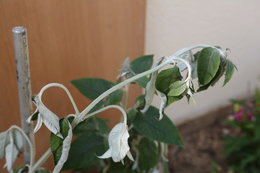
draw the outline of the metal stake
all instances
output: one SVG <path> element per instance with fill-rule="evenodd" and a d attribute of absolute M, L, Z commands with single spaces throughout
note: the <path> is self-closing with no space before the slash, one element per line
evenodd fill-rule
<path fill-rule="evenodd" d="M 27 32 L 26 28 L 19 26 L 12 29 L 14 45 L 15 57 L 17 74 L 18 90 L 19 94 L 20 116 L 22 128 L 34 145 L 34 137 L 32 131 L 32 127 L 28 122 L 27 124 L 26 120 L 31 114 L 32 113 L 31 90 L 30 75 L 29 60 L 28 45 Z M 30 160 L 30 149 L 28 144 L 24 140 L 24 159 L 26 164 L 29 164 Z"/>

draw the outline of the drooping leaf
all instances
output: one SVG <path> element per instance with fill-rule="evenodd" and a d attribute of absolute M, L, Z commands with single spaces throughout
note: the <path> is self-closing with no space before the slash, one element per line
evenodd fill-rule
<path fill-rule="evenodd" d="M 159 152 L 158 148 L 153 141 L 147 138 L 142 138 L 138 146 L 139 154 L 139 168 L 142 170 L 148 171 L 152 168 L 156 166 L 159 157 L 158 156 Z"/>
<path fill-rule="evenodd" d="M 70 127 L 69 123 L 67 119 L 62 119 L 61 121 L 60 119 L 60 124 L 61 130 L 60 132 L 63 138 L 57 136 L 52 133 L 50 138 L 51 146 L 52 147 L 50 147 L 53 154 L 54 162 L 56 166 L 57 164 L 60 159 L 62 155 L 63 146 L 63 142 L 68 135 L 70 131 Z M 68 141 L 68 138 L 67 139 Z"/>
<path fill-rule="evenodd" d="M 186 61 L 190 64 L 191 64 L 191 63 L 194 59 L 193 55 L 191 51 L 188 51 L 184 53 L 179 56 L 179 58 L 180 58 Z M 177 64 L 177 65 L 179 68 L 181 72 L 187 69 L 187 67 L 185 63 L 181 61 L 180 60 Z"/>
<path fill-rule="evenodd" d="M 216 49 L 208 47 L 209 48 L 206 48 L 202 49 L 198 56 L 197 63 L 197 69 L 199 81 L 200 85 L 205 85 L 207 84 L 213 79 L 217 72 L 220 64 L 220 57 L 221 57 L 219 53 Z"/>
<path fill-rule="evenodd" d="M 150 108 L 143 114 L 139 111 L 133 122 L 134 128 L 141 134 L 148 138 L 162 142 L 175 145 L 182 146 L 183 146 L 183 143 L 177 129 L 170 119 L 165 115 L 163 116 L 162 120 L 159 121 L 159 111 L 156 107 L 150 106 Z"/>
<path fill-rule="evenodd" d="M 158 75 L 156 81 L 156 89 L 161 92 L 165 94 L 167 94 L 169 92 L 169 88 L 172 83 L 176 81 L 181 80 L 182 78 L 180 71 L 178 67 L 173 67 L 175 68 L 171 68 L 164 70 L 162 70 Z"/>
<path fill-rule="evenodd" d="M 145 105 L 143 109 L 140 111 L 145 112 L 146 112 L 151 104 L 155 93 L 156 89 L 155 85 L 158 74 L 158 70 L 154 72 L 151 75 L 150 81 L 147 83 L 145 91 Z M 164 58 L 160 58 L 162 59 L 158 60 L 154 66 L 155 67 L 159 65 L 160 65 Z"/>
<path fill-rule="evenodd" d="M 213 79 L 207 84 L 199 87 L 197 90 L 197 92 L 199 92 L 207 89 L 211 86 L 214 86 L 219 80 L 223 75 L 226 69 L 226 62 L 225 60 L 221 58 L 221 62 L 220 64 L 217 72 Z"/>
<path fill-rule="evenodd" d="M 19 152 L 15 145 L 13 144 L 15 143 L 10 143 L 6 146 L 5 151 L 5 156 L 6 162 L 5 166 L 9 172 L 12 172 L 13 166 L 14 163 L 19 153 Z"/>
<path fill-rule="evenodd" d="M 179 96 L 183 94 L 187 89 L 187 86 L 185 81 L 177 81 L 175 82 L 170 85 L 170 91 L 168 92 L 168 96 L 173 96 L 173 97 L 175 96 Z"/>
<path fill-rule="evenodd" d="M 152 73 L 152 75 L 150 81 L 147 83 L 145 93 L 145 103 L 144 108 L 140 111 L 144 111 L 143 112 L 147 111 L 147 110 L 151 104 L 155 93 L 155 86 L 156 78 L 158 73 L 156 72 Z"/>
<path fill-rule="evenodd" d="M 101 135 L 99 134 L 95 131 L 89 131 L 81 135 L 75 140 L 72 143 L 68 159 L 63 168 L 63 170 L 74 169 L 88 169 L 94 166 L 100 162 L 100 159 L 97 157 L 105 152 L 105 144 L 106 146 L 105 138 Z"/>
<path fill-rule="evenodd" d="M 15 130 L 13 134 L 14 138 L 14 142 L 18 149 L 22 149 L 24 140 L 22 134 L 21 136 L 21 132 L 20 132 L 16 130 Z"/>
<path fill-rule="evenodd" d="M 131 153 L 129 151 L 130 149 L 128 143 L 129 134 L 127 129 L 128 129 L 127 125 L 123 123 L 117 123 L 119 124 L 115 125 L 109 134 L 108 138 L 109 148 L 102 156 L 100 156 L 98 157 L 104 159 L 112 157 L 112 160 L 115 162 L 123 161 L 126 155 L 127 157 L 128 155 L 129 159 L 133 160 Z"/>
<path fill-rule="evenodd" d="M 115 85 L 115 84 L 109 81 L 103 79 L 95 78 L 81 78 L 83 79 L 72 80 L 71 82 L 80 92 L 82 94 L 86 97 L 90 99 L 90 100 L 94 100 L 95 99 L 100 95 Z M 116 104 L 120 102 L 123 94 L 123 91 L 121 90 L 117 90 L 109 95 L 104 102 L 105 105 Z"/>
<path fill-rule="evenodd" d="M 31 122 L 29 121 L 36 120 L 37 118 L 37 123 L 34 129 L 34 133 L 36 133 L 41 127 L 43 123 L 44 123 L 47 128 L 53 133 L 59 136 L 60 135 L 59 132 L 60 129 L 59 124 L 59 119 L 57 115 L 50 110 L 43 104 L 39 95 L 36 95 L 33 99 L 33 103 L 35 104 L 37 108 L 35 112 L 26 120 L 29 124 Z"/>
<path fill-rule="evenodd" d="M 59 125 L 58 121 L 59 123 L 59 119 L 56 115 L 55 117 L 54 114 L 49 114 L 48 115 L 49 116 L 45 116 L 46 114 L 44 115 L 42 116 L 43 122 L 48 129 L 53 133 L 57 135 L 59 135 L 59 131 L 60 129 Z"/>
<path fill-rule="evenodd" d="M 226 69 L 226 60 L 222 58 L 221 57 L 221 62 L 219 66 L 219 68 L 214 78 L 211 80 L 210 85 L 213 86 L 215 85 L 224 74 Z"/>
<path fill-rule="evenodd" d="M 230 80 L 231 79 L 234 72 L 236 68 L 234 64 L 229 60 L 226 60 L 226 69 L 225 78 L 223 86 L 227 84 Z"/>
<path fill-rule="evenodd" d="M 61 170 L 64 164 L 67 160 L 71 144 L 73 134 L 72 133 L 72 128 L 69 122 L 65 119 L 64 122 L 67 122 L 67 125 L 64 124 L 64 126 L 67 126 L 68 124 L 69 127 L 66 137 L 64 137 L 64 140 L 62 142 L 62 150 L 61 155 L 57 163 L 54 168 L 53 173 L 59 173 Z M 63 127 L 66 128 L 64 131 L 67 130 L 67 127 Z"/>
<path fill-rule="evenodd" d="M 3 158 L 5 154 L 5 150 L 7 138 L 7 132 L 5 131 L 6 132 L 1 132 L 0 135 L 0 158 Z"/>
<path fill-rule="evenodd" d="M 45 106 L 42 102 L 38 96 L 37 95 L 34 99 L 35 102 L 34 102 L 37 107 L 37 108 L 39 112 L 37 124 L 34 130 L 34 132 L 37 132 L 41 126 L 43 122 L 48 129 L 53 133 L 57 135 L 59 135 L 60 128 L 59 125 L 59 117 Z M 34 115 L 34 114 L 30 116 L 33 117 Z M 30 117 L 29 119 L 31 119 Z"/>
<path fill-rule="evenodd" d="M 199 51 L 197 52 L 193 55 L 194 59 L 191 63 L 192 71 L 192 78 L 194 79 L 198 77 L 198 69 L 197 71 L 198 65 L 198 61 L 197 60 L 201 52 L 202 51 Z"/>
<path fill-rule="evenodd" d="M 191 66 L 192 70 L 191 75 L 192 79 L 194 79 L 198 77 L 197 68 L 197 61 L 195 61 L 191 63 Z"/>
<path fill-rule="evenodd" d="M 134 74 L 133 70 L 131 68 L 129 60 L 129 57 L 127 57 L 124 61 L 122 65 L 122 68 L 120 70 L 120 75 L 119 77 L 129 78 L 133 76 Z"/>
<path fill-rule="evenodd" d="M 43 123 L 43 119 L 42 116 L 37 116 L 37 122 L 34 129 L 34 133 L 36 133 L 41 127 Z M 31 117 L 33 117 L 32 115 Z M 29 117 L 29 119 L 30 119 L 30 118 Z"/>

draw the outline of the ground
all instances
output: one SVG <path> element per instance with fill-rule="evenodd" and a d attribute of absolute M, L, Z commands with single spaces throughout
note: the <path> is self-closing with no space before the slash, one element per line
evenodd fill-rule
<path fill-rule="evenodd" d="M 224 159 L 223 148 L 224 150 L 224 144 L 221 139 L 225 134 L 229 133 L 233 133 L 229 126 L 226 125 L 225 120 L 232 111 L 231 106 L 229 105 L 215 110 L 208 113 L 194 120 L 189 121 L 179 126 L 179 129 L 182 136 L 185 144 L 185 148 L 175 147 L 171 147 L 169 155 L 170 173 L 211 173 L 212 168 L 212 164 L 217 163 L 222 166 L 218 169 L 218 173 L 227 172 L 224 170 L 226 166 Z"/>

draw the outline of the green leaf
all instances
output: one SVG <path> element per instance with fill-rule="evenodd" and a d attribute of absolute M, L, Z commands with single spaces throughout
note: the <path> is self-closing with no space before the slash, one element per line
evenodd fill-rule
<path fill-rule="evenodd" d="M 111 88 L 114 84 L 111 82 L 103 79 L 93 78 L 81 78 L 83 79 L 72 80 L 71 83 L 85 96 L 91 100 L 93 100 L 95 99 L 104 92 Z"/>
<path fill-rule="evenodd" d="M 123 163 L 119 163 L 111 162 L 110 165 L 109 170 L 108 168 L 107 173 L 139 173 L 136 171 L 132 171 L 134 170 L 130 169 L 132 168 L 126 165 L 121 164 Z"/>
<path fill-rule="evenodd" d="M 143 114 L 140 112 L 138 112 L 133 122 L 134 128 L 141 134 L 148 138 L 162 142 L 169 144 L 177 145 L 179 146 L 183 146 L 183 143 L 177 129 L 170 119 L 165 115 L 163 117 L 159 122 L 158 118 L 159 120 L 159 110 L 156 108 L 151 106 L 145 114 Z"/>
<path fill-rule="evenodd" d="M 61 119 L 60 122 L 60 132 L 63 137 L 63 139 L 52 133 L 51 134 L 50 140 L 51 146 L 51 148 L 50 146 L 54 159 L 55 166 L 57 164 L 61 156 L 62 152 L 62 147 L 63 141 L 68 134 L 69 127 L 69 123 L 67 119 Z"/>
<path fill-rule="evenodd" d="M 156 81 L 156 89 L 160 91 L 165 94 L 167 94 L 169 92 L 169 88 L 172 83 L 174 82 L 182 79 L 182 77 L 178 67 L 173 67 L 175 68 L 171 68 L 164 70 L 162 70 L 158 75 Z"/>
<path fill-rule="evenodd" d="M 138 111 L 137 110 L 133 108 L 134 109 L 130 109 L 127 113 L 128 120 L 128 124 L 131 123 L 132 123 L 133 119 L 134 121 L 136 114 L 137 116 Z"/>
<path fill-rule="evenodd" d="M 138 74 L 148 70 L 152 67 L 153 61 L 153 56 L 155 55 L 144 55 L 146 56 L 142 56 L 137 58 L 130 63 L 130 65 L 131 69 L 136 73 L 134 74 Z"/>
<path fill-rule="evenodd" d="M 158 161 L 159 150 L 158 149 L 154 142 L 154 141 L 151 140 L 147 138 L 142 138 L 138 146 L 139 154 L 139 167 L 141 170 L 145 170 L 147 171 L 156 166 L 156 165 Z"/>
<path fill-rule="evenodd" d="M 104 137 L 99 134 L 95 131 L 89 131 L 81 135 L 75 140 L 72 143 L 68 159 L 63 168 L 63 170 L 74 169 L 86 169 L 90 168 L 94 166 L 100 162 L 100 158 L 96 157 L 102 155 L 105 151 L 105 141 Z"/>
<path fill-rule="evenodd" d="M 208 89 L 210 85 L 211 84 L 207 84 L 207 85 L 200 86 L 197 90 L 196 92 L 200 92 Z"/>
<path fill-rule="evenodd" d="M 143 109 L 145 105 L 145 95 L 140 95 L 140 97 L 139 95 L 135 101 L 135 108 L 139 110 Z"/>
<path fill-rule="evenodd" d="M 210 48 L 205 48 L 201 50 L 201 51 L 198 55 L 197 69 L 199 81 L 200 85 L 205 85 L 207 84 L 213 79 L 217 72 L 220 64 L 220 55 L 218 51 L 216 49 L 212 48 L 208 47 Z"/>
<path fill-rule="evenodd" d="M 197 91 L 198 92 L 208 89 L 210 86 L 214 86 L 219 80 L 223 75 L 226 69 L 226 61 L 223 59 L 221 59 L 221 62 L 217 72 L 213 79 L 207 84 L 199 87 Z"/>
<path fill-rule="evenodd" d="M 140 86 L 144 88 L 146 88 L 146 86 L 150 79 L 149 78 L 145 76 L 145 77 L 140 78 L 135 81 L 138 83 L 139 87 Z"/>
<path fill-rule="evenodd" d="M 194 79 L 198 77 L 197 69 L 198 65 L 197 66 L 198 62 L 197 60 L 201 52 L 202 51 L 198 51 L 193 55 L 194 57 L 194 59 L 189 63 L 191 63 L 192 71 L 192 79 Z"/>
<path fill-rule="evenodd" d="M 27 173 L 29 170 L 28 166 L 24 165 L 19 165 L 14 171 L 14 173 Z"/>
<path fill-rule="evenodd" d="M 39 111 L 37 111 L 33 113 L 32 116 L 31 121 L 34 121 L 38 119 Z"/>
<path fill-rule="evenodd" d="M 226 69 L 225 78 L 223 86 L 227 84 L 230 80 L 236 68 L 234 64 L 229 60 L 226 60 Z"/>
<path fill-rule="evenodd" d="M 109 81 L 103 79 L 95 78 L 81 78 L 83 79 L 72 80 L 71 82 L 80 92 L 82 94 L 86 97 L 90 99 L 90 100 L 94 100 L 95 99 L 100 95 L 115 85 L 115 84 Z M 116 104 L 120 102 L 122 98 L 123 92 L 122 90 L 118 90 L 107 96 L 109 97 L 105 99 L 103 104 L 107 105 Z"/>
<path fill-rule="evenodd" d="M 110 130 L 105 120 L 101 119 L 97 117 L 93 117 L 89 118 L 85 120 L 76 126 L 73 130 L 73 134 L 75 135 L 79 135 L 83 134 L 87 132 L 89 132 L 89 130 L 95 130 L 102 134 L 108 134 L 109 130 Z"/>
<path fill-rule="evenodd" d="M 130 66 L 134 73 L 137 74 L 141 73 L 148 70 L 152 67 L 153 63 L 153 55 L 144 55 L 146 56 L 142 56 L 137 58 L 130 63 Z M 141 87 L 145 88 L 147 83 L 149 82 L 149 77 L 148 79 L 145 75 L 145 77 L 140 78 L 137 80 L 136 81 Z"/>
<path fill-rule="evenodd" d="M 79 79 L 71 81 L 72 84 L 85 96 L 91 100 L 93 100 L 97 98 L 100 95 L 115 85 L 111 82 L 103 79 L 93 78 L 81 78 L 83 79 Z M 120 101 L 121 99 L 118 98 L 122 97 L 122 90 L 118 90 L 111 94 L 108 100 L 109 104 L 111 101 L 114 104 Z M 115 97 L 117 98 L 114 98 Z"/>
<path fill-rule="evenodd" d="M 182 99 L 183 97 L 183 95 L 179 95 L 181 96 L 173 96 L 175 97 L 171 96 L 167 96 L 167 102 L 166 106 L 168 106 L 174 102 L 175 102 Z"/>
<path fill-rule="evenodd" d="M 194 61 L 197 61 L 199 56 L 200 56 L 200 54 L 202 50 L 198 51 L 194 54 Z"/>
<path fill-rule="evenodd" d="M 170 91 L 168 92 L 168 96 L 179 96 L 181 95 L 186 91 L 187 87 L 186 82 L 182 81 L 177 81 L 173 83 L 170 85 Z"/>
<path fill-rule="evenodd" d="M 218 70 L 216 74 L 212 80 L 211 79 L 210 85 L 213 86 L 215 85 L 224 74 L 226 69 L 226 60 L 222 58 L 221 57 L 221 62 Z"/>
<path fill-rule="evenodd" d="M 110 94 L 108 98 L 106 99 L 105 104 L 106 105 L 111 105 L 120 103 L 121 100 L 123 95 L 123 91 L 122 90 L 118 90 Z"/>
<path fill-rule="evenodd" d="M 43 168 L 41 168 L 37 170 L 36 169 L 35 173 L 51 173 L 51 172 Z"/>

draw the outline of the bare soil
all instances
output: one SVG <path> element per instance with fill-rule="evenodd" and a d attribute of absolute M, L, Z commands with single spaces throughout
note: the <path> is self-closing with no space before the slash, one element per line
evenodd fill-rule
<path fill-rule="evenodd" d="M 210 173 L 213 168 L 212 165 L 214 162 L 220 165 L 217 172 L 220 173 L 225 172 L 225 168 L 226 166 L 223 153 L 224 149 L 224 144 L 221 139 L 225 134 L 229 133 L 233 133 L 230 128 L 225 124 L 225 120 L 230 114 L 232 110 L 231 106 L 229 105 L 210 112 L 194 120 L 185 123 L 179 126 L 179 129 L 182 136 L 185 144 L 185 148 L 175 147 L 170 148 L 169 156 L 170 172 L 173 173 Z"/>

